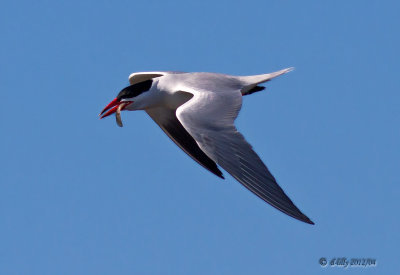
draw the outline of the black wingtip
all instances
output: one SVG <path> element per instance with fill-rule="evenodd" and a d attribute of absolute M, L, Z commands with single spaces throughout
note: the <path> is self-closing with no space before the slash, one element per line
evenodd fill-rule
<path fill-rule="evenodd" d="M 297 209 L 299 211 L 300 215 L 292 215 L 286 212 L 283 212 L 294 218 L 298 220 L 308 224 L 315 225 L 315 223 L 311 220 L 299 210 Z"/>
<path fill-rule="evenodd" d="M 303 222 L 313 225 L 315 225 L 315 223 L 309 219 L 307 218 L 308 219 Z"/>
<path fill-rule="evenodd" d="M 222 172 L 221 171 L 215 163 L 211 163 L 207 166 L 202 165 L 215 175 L 222 179 L 225 179 Z"/>
<path fill-rule="evenodd" d="M 291 217 L 300 221 L 308 224 L 315 225 L 315 223 L 311 220 L 304 214 L 293 204 L 294 208 L 295 208 L 295 212 L 293 213 L 294 212 L 290 211 L 291 212 L 283 210 L 273 205 L 271 206 L 273 206 L 284 213 Z"/>
<path fill-rule="evenodd" d="M 214 166 L 212 170 L 208 169 L 211 172 L 218 177 L 222 179 L 226 179 L 225 178 L 222 172 L 216 164 L 215 163 L 215 168 Z"/>

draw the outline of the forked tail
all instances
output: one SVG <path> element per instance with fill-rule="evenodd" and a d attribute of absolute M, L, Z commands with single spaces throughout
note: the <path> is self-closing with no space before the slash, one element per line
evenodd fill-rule
<path fill-rule="evenodd" d="M 294 69 L 292 66 L 291 68 L 287 68 L 282 70 L 267 74 L 256 75 L 248 76 L 241 76 L 237 78 L 243 83 L 243 87 L 241 91 L 243 96 L 244 95 L 248 95 L 265 89 L 266 88 L 262 86 L 258 86 L 258 83 L 259 84 L 269 81 L 274 78 L 281 75 L 289 72 L 293 70 Z"/>

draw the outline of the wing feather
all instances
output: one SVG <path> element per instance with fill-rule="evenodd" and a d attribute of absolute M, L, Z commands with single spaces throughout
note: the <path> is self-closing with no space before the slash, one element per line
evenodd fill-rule
<path fill-rule="evenodd" d="M 177 118 L 176 119 L 175 111 L 167 108 L 162 107 L 159 107 L 146 110 L 148 114 L 171 139 L 176 144 L 186 153 L 202 166 L 220 178 L 224 178 L 222 172 L 218 168 L 215 162 L 211 159 L 201 150 L 196 142 L 193 138 L 185 129 Z"/>
<path fill-rule="evenodd" d="M 182 72 L 164 71 L 156 71 L 154 72 L 138 72 L 130 74 L 129 79 L 129 81 L 131 85 L 148 80 L 158 77 L 160 77 L 169 74 L 178 74 Z"/>
<path fill-rule="evenodd" d="M 268 169 L 243 136 L 234 126 L 234 122 L 241 107 L 242 99 L 240 90 L 235 91 L 217 92 L 207 91 L 203 89 L 200 91 L 191 91 L 194 95 L 194 97 L 178 108 L 176 113 L 178 119 L 204 152 L 207 155 L 236 179 L 245 187 L 266 202 L 288 215 L 306 223 L 313 224 L 313 222 L 297 208 L 291 200 L 284 192 Z"/>

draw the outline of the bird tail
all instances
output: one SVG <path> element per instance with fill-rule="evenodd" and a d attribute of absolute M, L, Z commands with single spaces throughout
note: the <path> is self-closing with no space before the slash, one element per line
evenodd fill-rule
<path fill-rule="evenodd" d="M 293 66 L 292 68 L 287 68 L 282 70 L 267 74 L 256 75 L 248 76 L 241 76 L 237 78 L 243 83 L 243 87 L 241 91 L 243 96 L 244 95 L 248 95 L 265 89 L 265 87 L 259 86 L 257 85 L 268 81 L 276 77 L 294 70 Z"/>

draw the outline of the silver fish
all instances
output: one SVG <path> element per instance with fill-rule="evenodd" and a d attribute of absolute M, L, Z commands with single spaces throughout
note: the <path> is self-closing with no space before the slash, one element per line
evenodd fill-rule
<path fill-rule="evenodd" d="M 123 104 L 120 104 L 117 109 L 115 114 L 116 120 L 116 122 L 119 127 L 123 127 L 123 125 L 121 117 L 121 109 L 125 106 L 124 102 Z"/>

